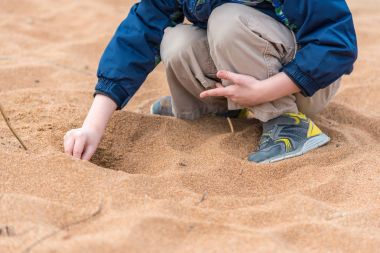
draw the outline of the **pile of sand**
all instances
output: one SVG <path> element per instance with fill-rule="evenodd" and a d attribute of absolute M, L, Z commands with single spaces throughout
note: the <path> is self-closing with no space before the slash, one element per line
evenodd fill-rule
<path fill-rule="evenodd" d="M 261 130 L 257 121 L 234 121 L 236 133 L 232 135 L 225 119 L 207 118 L 194 122 L 150 116 L 147 111 L 150 104 L 157 96 L 168 94 L 163 68 L 159 67 L 148 79 L 144 86 L 124 111 L 115 114 L 100 148 L 91 163 L 74 160 L 62 153 L 62 137 L 67 130 L 80 125 L 91 102 L 98 59 L 114 30 L 129 10 L 128 1 L 114 0 L 29 0 L 11 1 L 6 0 L 0 3 L 0 100 L 13 126 L 30 150 L 24 151 L 8 129 L 4 121 L 0 119 L 0 252 L 254 252 L 315 252 L 319 251 L 348 252 L 377 252 L 380 246 L 380 118 L 379 99 L 380 31 L 376 25 L 380 23 L 378 1 L 367 0 L 350 3 L 354 14 L 360 43 L 360 57 L 353 75 L 345 79 L 342 89 L 332 104 L 314 121 L 333 138 L 330 144 L 302 157 L 271 165 L 257 165 L 246 162 L 244 158 L 256 145 Z"/>

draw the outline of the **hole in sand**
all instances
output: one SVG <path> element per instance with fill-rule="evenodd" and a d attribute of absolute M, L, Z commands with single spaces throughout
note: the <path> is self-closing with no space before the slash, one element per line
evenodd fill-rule
<path fill-rule="evenodd" d="M 93 157 L 92 162 L 100 166 L 116 170 L 121 170 L 133 174 L 159 174 L 170 168 L 178 167 L 178 162 L 189 156 L 195 157 L 199 160 L 205 155 L 203 150 L 208 147 L 215 150 L 221 157 L 227 153 L 236 157 L 241 158 L 255 145 L 254 139 L 258 138 L 259 127 L 253 126 L 253 121 L 234 120 L 236 133 L 231 134 L 229 126 L 225 118 L 205 118 L 195 121 L 187 121 L 166 117 L 159 117 L 128 112 L 117 112 L 112 119 L 102 142 L 96 153 Z"/>

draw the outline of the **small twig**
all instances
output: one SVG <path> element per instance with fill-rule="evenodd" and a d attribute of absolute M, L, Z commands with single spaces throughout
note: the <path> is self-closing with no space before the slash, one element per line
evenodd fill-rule
<path fill-rule="evenodd" d="M 202 196 L 200 200 L 195 204 L 198 205 L 200 204 L 206 200 L 208 195 L 207 191 L 205 191 Z"/>
<path fill-rule="evenodd" d="M 234 133 L 234 128 L 231 120 L 228 116 L 227 119 L 227 120 L 229 124 L 231 131 L 231 133 Z"/>
<path fill-rule="evenodd" d="M 10 237 L 15 235 L 14 227 L 6 225 L 1 227 L 0 228 L 0 236 L 5 236 Z"/>
<path fill-rule="evenodd" d="M 48 239 L 54 236 L 63 230 L 66 230 L 74 226 L 88 221 L 99 215 L 101 213 L 103 206 L 103 201 L 102 201 L 99 206 L 97 210 L 92 214 L 80 220 L 67 224 L 63 226 L 58 230 L 56 230 L 42 237 L 34 242 L 23 251 L 21 252 L 23 253 L 27 253 L 31 251 L 34 247 Z"/>
<path fill-rule="evenodd" d="M 242 175 L 244 171 L 244 170 L 245 169 L 241 168 L 239 175 Z"/>
<path fill-rule="evenodd" d="M 193 224 L 188 227 L 188 232 L 191 232 L 195 227 L 195 225 Z"/>
<path fill-rule="evenodd" d="M 21 145 L 24 149 L 25 150 L 27 150 L 27 148 L 19 137 L 14 130 L 10 124 L 10 123 L 5 113 L 1 104 L 0 105 L 0 111 L 8 127 L 12 133 L 17 139 Z"/>

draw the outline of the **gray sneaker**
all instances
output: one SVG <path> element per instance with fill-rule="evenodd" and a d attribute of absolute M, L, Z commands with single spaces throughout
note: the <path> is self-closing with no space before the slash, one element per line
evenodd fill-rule
<path fill-rule="evenodd" d="M 263 133 L 259 145 L 258 151 L 250 154 L 247 160 L 258 163 L 270 163 L 279 161 L 304 154 L 329 142 L 330 138 L 325 134 L 309 119 L 303 113 L 286 113 L 286 114 L 271 120 L 263 124 Z"/>
<path fill-rule="evenodd" d="M 172 107 L 172 100 L 171 96 L 163 96 L 165 97 L 161 97 L 152 104 L 150 109 L 150 113 L 155 115 L 170 116 L 174 116 L 173 110 Z"/>

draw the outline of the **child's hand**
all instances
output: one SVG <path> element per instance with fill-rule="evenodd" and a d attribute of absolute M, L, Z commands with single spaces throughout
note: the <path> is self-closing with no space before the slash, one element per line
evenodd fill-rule
<path fill-rule="evenodd" d="M 242 106 L 250 107 L 275 100 L 285 96 L 299 92 L 300 90 L 296 84 L 284 73 L 280 73 L 265 80 L 260 81 L 253 77 L 252 76 L 239 74 L 227 71 L 219 71 L 216 76 L 221 79 L 230 81 L 233 84 L 223 88 L 222 84 L 217 84 L 217 88 L 204 91 L 200 95 L 201 98 L 216 96 L 224 96 L 233 102 Z"/>
<path fill-rule="evenodd" d="M 102 137 L 103 133 L 95 130 L 96 129 L 81 128 L 73 129 L 67 132 L 64 138 L 64 147 L 65 153 L 73 156 L 78 159 L 86 160 L 90 160 L 92 156 L 95 152 L 99 144 Z"/>
<path fill-rule="evenodd" d="M 261 94 L 259 94 L 256 90 L 255 84 L 260 83 L 257 79 L 251 76 L 239 74 L 227 71 L 218 71 L 217 77 L 223 80 L 227 80 L 233 84 L 225 87 L 223 87 L 220 83 L 216 84 L 217 88 L 212 89 L 205 91 L 200 94 L 200 97 L 203 98 L 211 96 L 223 96 L 227 98 L 231 101 L 242 106 L 252 106 L 261 102 L 260 99 Z"/>
<path fill-rule="evenodd" d="M 86 160 L 90 160 L 92 156 L 95 152 L 105 131 L 106 126 L 116 108 L 116 103 L 112 100 L 104 95 L 98 94 L 95 98 L 88 114 L 83 124 L 82 128 L 74 129 L 68 131 L 64 137 L 64 149 L 66 153 L 75 157 L 76 158 Z"/>

